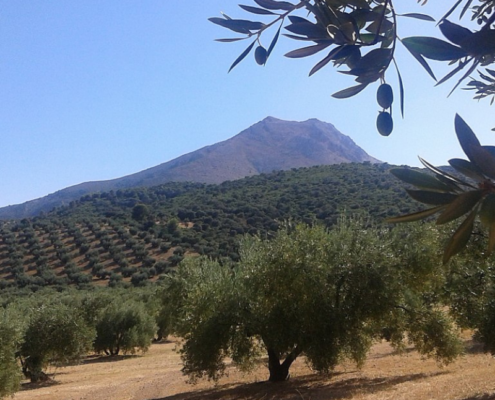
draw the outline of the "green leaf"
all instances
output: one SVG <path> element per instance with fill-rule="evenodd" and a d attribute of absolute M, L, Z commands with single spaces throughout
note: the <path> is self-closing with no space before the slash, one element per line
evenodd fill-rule
<path fill-rule="evenodd" d="M 406 17 L 411 18 L 418 19 L 431 22 L 435 22 L 435 19 L 432 17 L 428 15 L 419 13 L 408 13 L 404 14 L 399 14 L 396 16 Z"/>
<path fill-rule="evenodd" d="M 488 255 L 490 255 L 492 253 L 495 248 L 495 223 L 492 223 L 489 228 L 489 232 L 488 249 Z"/>
<path fill-rule="evenodd" d="M 445 205 L 450 203 L 455 200 L 457 196 L 451 193 L 445 193 L 435 192 L 423 190 L 414 190 L 406 189 L 406 193 L 407 192 L 411 198 L 422 203 L 433 205 Z"/>
<path fill-rule="evenodd" d="M 213 23 L 239 33 L 248 34 L 253 30 L 258 30 L 262 29 L 265 25 L 263 23 L 245 20 L 225 19 L 226 18 L 213 17 L 208 20 Z"/>
<path fill-rule="evenodd" d="M 367 84 L 360 84 L 340 91 L 333 94 L 332 93 L 332 97 L 339 99 L 342 99 L 351 97 L 359 93 L 367 87 Z"/>
<path fill-rule="evenodd" d="M 468 212 L 476 206 L 482 198 L 483 194 L 482 190 L 473 190 L 457 195 L 457 198 L 452 202 L 449 205 L 445 210 L 438 218 L 436 222 L 438 225 L 447 223 L 456 219 L 460 217 Z"/>
<path fill-rule="evenodd" d="M 285 54 L 286 57 L 291 58 L 301 58 L 313 55 L 326 48 L 332 44 L 334 42 L 330 41 L 326 41 L 326 42 L 306 47 L 291 51 Z"/>
<path fill-rule="evenodd" d="M 355 75 L 360 75 L 369 71 L 377 71 L 383 69 L 389 62 L 393 54 L 391 49 L 380 48 L 372 50 L 363 56 L 356 65 L 356 66 L 349 71 L 350 74 Z"/>
<path fill-rule="evenodd" d="M 471 55 L 476 57 L 480 57 L 493 54 L 495 51 L 495 29 L 482 29 L 465 38 L 460 44 L 461 48 Z"/>
<path fill-rule="evenodd" d="M 461 42 L 473 33 L 468 29 L 459 25 L 453 23 L 447 20 L 443 20 L 439 26 L 442 33 L 448 40 L 455 44 L 460 45 Z"/>
<path fill-rule="evenodd" d="M 495 157 L 495 146 L 488 146 L 485 145 L 481 147 L 488 151 L 491 155 Z"/>
<path fill-rule="evenodd" d="M 344 46 L 340 46 L 331 50 L 328 55 L 316 64 L 311 70 L 309 74 L 309 76 L 311 76 L 325 66 L 337 56 L 339 52 L 343 50 Z"/>
<path fill-rule="evenodd" d="M 288 2 L 283 1 L 267 0 L 254 0 L 255 3 L 259 5 L 259 6 L 269 10 L 283 10 L 288 11 L 294 9 L 294 5 Z"/>
<path fill-rule="evenodd" d="M 455 10 L 463 0 L 457 0 L 457 1 L 452 8 L 450 8 L 448 12 L 441 18 L 441 21 L 449 17 Z"/>
<path fill-rule="evenodd" d="M 471 60 L 465 60 L 467 61 L 463 61 L 459 62 L 458 66 L 451 71 L 438 81 L 435 86 L 437 86 L 443 83 L 452 77 L 458 72 L 464 68 L 469 62 Z"/>
<path fill-rule="evenodd" d="M 224 43 L 231 42 L 235 42 L 237 41 L 244 40 L 247 38 L 243 37 L 241 38 L 233 38 L 219 39 L 215 39 L 215 41 L 222 42 L 226 42 Z"/>
<path fill-rule="evenodd" d="M 276 15 L 275 13 L 266 9 L 259 8 L 246 5 L 238 5 L 243 9 L 251 13 L 261 15 Z"/>
<path fill-rule="evenodd" d="M 394 64 L 396 68 L 399 84 L 400 104 L 401 115 L 404 119 L 404 109 L 405 97 L 403 81 L 399 70 L 394 58 Z"/>
<path fill-rule="evenodd" d="M 461 180 L 454 176 L 434 166 L 425 160 L 423 158 L 419 157 L 420 162 L 427 168 L 433 172 L 439 176 L 437 177 L 442 177 L 446 179 L 449 183 L 456 185 L 460 185 L 469 186 L 474 188 L 473 186 L 466 182 Z"/>
<path fill-rule="evenodd" d="M 477 147 L 481 147 L 481 144 L 472 130 L 462 118 L 456 113 L 455 120 L 455 129 L 458 140 L 464 152 L 467 156 L 470 161 L 476 165 L 474 158 L 473 149 Z"/>
<path fill-rule="evenodd" d="M 483 173 L 483 174 L 492 179 L 495 179 L 495 157 L 487 149 L 482 146 L 478 147 L 475 147 L 471 149 L 475 164 L 476 164 Z"/>
<path fill-rule="evenodd" d="M 292 16 L 288 18 L 293 22 L 289 25 L 285 26 L 285 29 L 297 35 L 305 36 L 312 39 L 316 40 L 320 40 L 329 39 L 329 36 L 327 30 L 321 26 L 299 17 Z"/>
<path fill-rule="evenodd" d="M 462 118 L 457 114 L 455 118 L 455 129 L 460 145 L 470 161 L 485 175 L 495 180 L 495 158 L 490 151 L 483 147 L 472 130 Z"/>
<path fill-rule="evenodd" d="M 464 6 L 462 12 L 461 10 L 460 18 L 463 18 L 464 14 L 468 11 L 471 5 L 472 1 L 473 0 L 467 0 L 466 4 Z"/>
<path fill-rule="evenodd" d="M 467 56 L 468 54 L 461 48 L 439 39 L 431 37 L 409 37 L 402 40 L 402 43 L 409 49 L 421 55 L 426 58 L 441 61 L 446 61 L 457 60 Z"/>
<path fill-rule="evenodd" d="M 256 40 L 255 40 L 246 49 L 234 62 L 231 66 L 228 72 L 229 72 L 236 66 L 249 54 L 253 47 L 256 42 Z"/>
<path fill-rule="evenodd" d="M 419 188 L 433 191 L 442 192 L 455 192 L 457 188 L 449 185 L 445 183 L 441 182 L 433 176 L 412 169 L 406 168 L 395 168 L 390 170 L 391 173 L 399 179 L 403 181 Z"/>
<path fill-rule="evenodd" d="M 448 161 L 451 166 L 456 170 L 467 177 L 479 182 L 483 181 L 485 179 L 482 173 L 477 166 L 472 163 L 466 160 L 460 159 L 452 159 Z"/>
<path fill-rule="evenodd" d="M 438 206 L 433 208 L 405 215 L 396 217 L 387 218 L 385 222 L 392 223 L 414 222 L 424 219 L 441 211 L 446 207 L 442 205 L 443 206 Z"/>
<path fill-rule="evenodd" d="M 473 210 L 467 218 L 463 222 L 456 231 L 449 241 L 444 251 L 443 262 L 447 263 L 451 257 L 460 252 L 466 245 L 471 235 L 473 228 L 477 210 Z"/>
<path fill-rule="evenodd" d="M 268 49 L 267 54 L 267 58 L 269 58 L 278 40 L 280 33 L 282 25 L 281 24 L 275 35 Z"/>
<path fill-rule="evenodd" d="M 431 68 L 422 55 L 415 51 L 414 49 L 410 48 L 405 44 L 402 42 L 405 47 L 410 53 L 423 67 L 434 80 L 436 81 L 437 79 L 434 74 Z"/>
<path fill-rule="evenodd" d="M 495 194 L 491 193 L 484 198 L 481 204 L 479 215 L 480 221 L 486 226 L 490 227 L 495 224 Z"/>

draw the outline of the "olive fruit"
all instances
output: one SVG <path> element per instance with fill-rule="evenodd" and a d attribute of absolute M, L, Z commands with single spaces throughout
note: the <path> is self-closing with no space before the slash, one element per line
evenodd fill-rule
<path fill-rule="evenodd" d="M 389 85 L 385 83 L 380 85 L 377 91 L 377 101 L 380 106 L 384 109 L 387 109 L 392 105 L 393 101 L 393 91 L 390 85 Z"/>
<path fill-rule="evenodd" d="M 258 46 L 255 51 L 255 59 L 258 65 L 263 65 L 266 63 L 267 59 L 267 51 L 264 47 L 260 46 Z"/>
<path fill-rule="evenodd" d="M 389 136 L 393 130 L 393 121 L 392 117 L 389 112 L 384 111 L 383 112 L 379 112 L 376 123 L 378 132 L 383 136 Z"/>

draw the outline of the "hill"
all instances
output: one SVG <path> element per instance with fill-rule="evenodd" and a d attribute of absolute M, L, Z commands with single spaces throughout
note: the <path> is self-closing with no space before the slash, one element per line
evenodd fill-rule
<path fill-rule="evenodd" d="M 117 179 L 82 183 L 56 192 L 47 196 L 21 204 L 0 208 L 0 219 L 19 219 L 36 215 L 77 199 L 86 194 L 137 187 L 150 187 L 170 182 L 185 182 L 218 183 L 277 170 L 352 162 L 379 162 L 359 147 L 348 137 L 339 132 L 333 125 L 313 119 L 303 122 L 284 121 L 272 117 L 268 117 L 228 140 L 203 148 L 146 170 Z"/>
<path fill-rule="evenodd" d="M 176 182 L 149 188 L 137 188 L 87 195 L 44 215 L 16 222 L 10 221 L 2 223 L 0 229 L 0 288 L 78 285 L 118 285 L 130 283 L 138 286 L 157 279 L 172 268 L 186 255 L 202 254 L 217 258 L 227 257 L 236 260 L 238 239 L 245 234 L 257 234 L 268 237 L 287 221 L 311 223 L 319 222 L 331 227 L 342 214 L 360 215 L 380 222 L 386 217 L 417 210 L 417 206 L 406 194 L 400 182 L 389 173 L 390 166 L 386 164 L 349 163 L 290 170 L 257 175 L 238 180 L 215 184 Z"/>

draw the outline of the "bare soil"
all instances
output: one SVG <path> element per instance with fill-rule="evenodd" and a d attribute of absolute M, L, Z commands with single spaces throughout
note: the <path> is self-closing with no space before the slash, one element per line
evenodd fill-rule
<path fill-rule="evenodd" d="M 252 373 L 244 374 L 231 365 L 228 369 L 229 375 L 216 384 L 206 381 L 193 385 L 187 383 L 187 378 L 182 375 L 180 357 L 175 351 L 176 342 L 153 344 L 150 351 L 142 356 L 102 357 L 88 357 L 82 364 L 49 371 L 53 380 L 40 386 L 24 383 L 21 391 L 14 396 L 15 400 L 198 400 L 226 399 L 231 400 L 331 400 L 342 399 L 365 400 L 411 400 L 495 400 L 495 360 L 489 355 L 482 353 L 478 346 L 468 344 L 468 350 L 462 358 L 449 366 L 441 367 L 433 359 L 424 360 L 412 349 L 399 356 L 385 343 L 377 343 L 363 368 L 359 370 L 352 364 L 345 364 L 337 368 L 331 376 L 324 376 L 316 374 L 308 368 L 303 359 L 297 360 L 291 369 L 291 380 L 281 383 L 266 383 L 267 369 L 262 365 Z"/>

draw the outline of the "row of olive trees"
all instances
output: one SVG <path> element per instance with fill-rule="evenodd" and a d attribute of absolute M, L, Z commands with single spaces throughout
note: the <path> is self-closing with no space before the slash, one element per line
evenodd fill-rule
<path fill-rule="evenodd" d="M 159 304 L 153 290 L 146 291 L 128 291 L 104 290 L 95 292 L 59 294 L 48 292 L 37 294 L 29 298 L 17 298 L 0 309 L 0 398 L 13 393 L 18 389 L 22 375 L 34 382 L 38 382 L 48 379 L 46 368 L 50 366 L 62 366 L 79 360 L 90 352 L 109 355 L 146 352 L 159 329 L 159 336 L 166 336 L 167 332 L 159 318 Z"/>
<path fill-rule="evenodd" d="M 164 303 L 175 334 L 184 338 L 182 350 L 183 370 L 193 380 L 204 377 L 217 380 L 225 371 L 225 360 L 230 357 L 240 368 L 249 369 L 256 365 L 263 353 L 268 356 L 269 381 L 280 381 L 288 378 L 290 366 L 297 357 L 304 355 L 313 369 L 327 373 L 345 359 L 354 360 L 358 365 L 363 363 L 372 344 L 386 338 L 398 349 L 412 343 L 419 352 L 447 363 L 455 359 L 462 349 L 455 322 L 445 306 L 456 302 L 454 315 L 463 315 L 465 295 L 453 300 L 448 294 L 447 283 L 454 289 L 456 279 L 449 266 L 442 264 L 439 241 L 442 236 L 433 225 L 417 225 L 392 229 L 346 220 L 328 231 L 321 227 L 296 226 L 279 231 L 273 240 L 266 241 L 256 237 L 245 237 L 240 248 L 240 261 L 232 266 L 204 258 L 187 259 L 181 263 L 175 275 L 168 278 L 169 284 L 164 293 Z M 472 325 L 473 319 L 461 325 Z"/>

